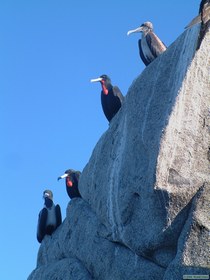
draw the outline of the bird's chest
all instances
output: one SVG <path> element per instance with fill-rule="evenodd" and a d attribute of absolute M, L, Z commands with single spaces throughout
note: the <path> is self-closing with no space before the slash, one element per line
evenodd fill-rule
<path fill-rule="evenodd" d="M 115 95 L 114 97 L 113 90 L 109 90 L 108 94 L 104 94 L 102 91 L 101 96 L 101 102 L 104 109 L 110 109 L 114 107 L 116 102 L 117 102 L 117 98 L 118 99 Z"/>
<path fill-rule="evenodd" d="M 106 118 L 107 118 L 109 122 L 117 112 L 119 109 L 121 105 L 120 100 L 117 96 L 114 95 L 113 90 L 109 90 L 108 94 L 106 96 L 103 92 L 102 90 L 101 95 L 101 102 L 104 114 L 105 114 Z"/>
<path fill-rule="evenodd" d="M 56 223 L 55 207 L 54 203 L 51 208 L 46 208 L 48 212 L 46 224 L 46 226 L 53 225 L 57 224 Z"/>
<path fill-rule="evenodd" d="M 78 191 L 78 181 L 73 178 L 74 177 L 68 178 L 67 176 L 66 185 L 66 190 L 70 198 L 72 198 L 79 195 L 77 195 Z"/>

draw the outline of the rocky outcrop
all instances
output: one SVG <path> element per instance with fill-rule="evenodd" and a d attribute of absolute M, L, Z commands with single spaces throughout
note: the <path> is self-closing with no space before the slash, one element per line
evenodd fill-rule
<path fill-rule="evenodd" d="M 47 236 L 40 246 L 36 268 L 29 276 L 28 280 L 81 279 L 118 280 L 129 279 L 155 279 L 174 280 L 183 279 L 183 275 L 208 275 L 210 271 L 210 126 L 210 51 L 209 47 L 210 31 L 206 34 L 199 49 L 196 51 L 199 34 L 199 24 L 182 34 L 168 49 L 144 70 L 131 86 L 121 109 L 111 122 L 109 128 L 99 140 L 88 163 L 84 169 L 80 178 L 79 188 L 82 197 L 71 200 L 68 206 L 66 219 L 51 237 Z"/>

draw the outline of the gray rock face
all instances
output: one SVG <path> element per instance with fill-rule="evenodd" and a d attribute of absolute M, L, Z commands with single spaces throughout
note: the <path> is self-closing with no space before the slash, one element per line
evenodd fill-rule
<path fill-rule="evenodd" d="M 71 200 L 68 206 L 66 219 L 51 237 L 45 237 L 40 247 L 36 268 L 29 276 L 28 280 L 85 279 L 113 280 L 134 279 L 174 280 L 183 279 L 183 275 L 208 275 L 210 271 L 210 126 L 210 32 L 207 33 L 198 51 L 196 52 L 197 39 L 199 35 L 199 24 L 186 31 L 133 82 L 126 97 L 125 103 L 111 122 L 108 130 L 102 135 L 93 152 L 89 162 L 83 170 L 80 180 L 79 187 L 82 197 Z"/>

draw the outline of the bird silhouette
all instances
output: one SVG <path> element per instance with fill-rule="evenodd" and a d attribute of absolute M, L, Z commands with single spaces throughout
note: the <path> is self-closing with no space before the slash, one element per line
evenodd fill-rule
<path fill-rule="evenodd" d="M 81 173 L 80 171 L 76 171 L 72 169 L 67 169 L 63 175 L 58 177 L 58 180 L 66 178 L 66 190 L 68 195 L 71 199 L 77 197 L 81 197 L 78 187 L 78 183 Z"/>
<path fill-rule="evenodd" d="M 139 50 L 139 54 L 142 60 L 146 66 L 148 65 L 156 58 L 167 49 L 165 45 L 158 37 L 153 31 L 153 24 L 150 22 L 145 22 L 139 27 L 133 30 L 128 31 L 126 35 L 129 35 L 133 33 L 141 32 L 142 34 L 141 40 L 140 38 L 138 42 Z"/>
<path fill-rule="evenodd" d="M 61 210 L 59 205 L 57 203 L 56 207 L 53 202 L 53 194 L 51 190 L 45 190 L 43 193 L 43 197 L 45 201 L 43 209 L 39 212 L 38 222 L 37 231 L 37 241 L 41 243 L 45 235 L 51 235 L 58 227 L 61 223 L 62 221 Z"/>
<path fill-rule="evenodd" d="M 117 86 L 112 86 L 110 78 L 106 75 L 101 75 L 100 77 L 95 79 L 91 79 L 91 82 L 100 82 L 102 87 L 101 96 L 101 103 L 103 111 L 108 121 L 110 122 L 112 119 L 114 117 L 121 107 L 124 100 L 124 96 L 122 94 L 120 90 Z"/>

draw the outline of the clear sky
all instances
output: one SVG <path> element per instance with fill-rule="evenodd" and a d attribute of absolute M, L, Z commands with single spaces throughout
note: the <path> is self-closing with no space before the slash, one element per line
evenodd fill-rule
<path fill-rule="evenodd" d="M 126 35 L 128 30 L 136 28 L 145 21 L 152 21 L 156 33 L 168 47 L 183 32 L 186 25 L 198 12 L 200 0 L 149 0 L 145 1 L 133 0 L 110 0 L 104 1 L 86 0 L 2 0 L 0 6 L 0 49 L 1 53 L 0 66 L 0 128 L 1 132 L 0 145 L 0 160 L 1 182 L 0 194 L 1 204 L 0 257 L 1 261 L 0 280 L 24 280 L 35 267 L 39 245 L 36 239 L 36 231 L 38 214 L 43 206 L 42 193 L 44 189 L 49 188 L 54 192 L 54 202 L 61 205 L 63 219 L 65 218 L 67 204 L 69 200 L 65 190 L 65 181 L 57 181 L 57 177 L 63 174 L 65 170 L 71 168 L 82 171 L 87 163 L 96 144 L 100 137 L 108 128 L 108 123 L 103 114 L 100 102 L 100 93 L 101 89 L 99 83 L 91 84 L 89 79 L 98 77 L 102 74 L 107 74 L 111 77 L 113 85 L 118 85 L 124 95 L 135 78 L 144 70 L 145 66 L 139 57 L 137 44 L 140 34 Z"/>

